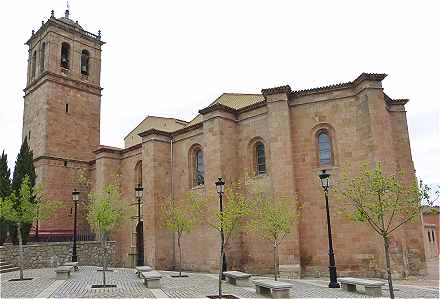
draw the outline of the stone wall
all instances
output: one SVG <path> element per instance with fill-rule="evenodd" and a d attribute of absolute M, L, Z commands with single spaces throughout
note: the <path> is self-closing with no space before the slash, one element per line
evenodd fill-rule
<path fill-rule="evenodd" d="M 337 182 L 339 176 L 349 162 L 355 174 L 362 161 L 375 162 L 382 161 L 386 173 L 392 173 L 398 165 L 407 171 L 406 179 L 411 182 L 414 178 L 404 107 L 387 107 L 380 81 L 367 80 L 353 89 L 343 89 L 332 92 L 321 92 L 291 99 L 283 92 L 266 96 L 266 105 L 236 115 L 220 109 L 201 112 L 202 125 L 171 135 L 173 144 L 168 133 L 144 132 L 142 148 L 121 150 L 124 156 L 121 163 L 121 184 L 125 198 L 133 197 L 135 166 L 138 161 L 142 160 L 144 196 L 144 246 L 146 263 L 162 269 L 170 269 L 173 264 L 173 236 L 163 230 L 158 210 L 164 199 L 171 197 L 177 200 L 184 197 L 185 192 L 192 191 L 207 197 L 216 198 L 215 182 L 220 175 L 228 184 L 238 179 L 242 180 L 245 174 L 253 175 L 255 168 L 254 145 L 257 140 L 265 145 L 267 169 L 266 174 L 254 177 L 254 181 L 259 185 L 267 196 L 278 195 L 296 197 L 302 208 L 299 224 L 283 242 L 279 250 L 281 265 L 300 265 L 303 275 L 328 274 L 327 235 L 325 205 L 318 175 L 325 168 L 332 176 L 332 181 Z M 331 193 L 330 200 L 334 250 L 340 275 L 377 277 L 384 276 L 384 262 L 383 242 L 367 225 L 349 222 L 338 213 L 338 203 Z M 272 246 L 253 233 L 242 230 L 232 235 L 226 250 L 228 268 L 253 273 L 264 273 L 272 270 Z M 390 247 L 393 271 L 397 278 L 424 272 L 424 259 L 421 226 L 418 222 L 405 225 L 394 233 Z M 204 221 L 190 233 L 185 234 L 182 240 L 182 263 L 185 270 L 215 272 L 218 267 L 218 233 Z M 324 129 L 330 133 L 332 158 L 331 164 L 320 165 L 318 155 L 317 132 Z M 193 149 L 197 147 L 203 150 L 205 185 L 193 186 Z M 114 236 L 120 246 L 121 258 L 128 261 L 130 245 L 128 226 L 121 226 Z M 96 174 L 97 183 L 109 174 L 110 167 L 102 167 Z M 97 155 L 97 169 L 101 157 Z M 218 206 L 218 202 L 213 200 L 212 205 Z M 118 158 L 111 163 L 120 163 Z"/>
<path fill-rule="evenodd" d="M 66 261 L 71 261 L 72 243 L 70 242 L 55 242 L 51 243 L 44 243 L 24 245 L 24 268 L 35 268 L 54 267 Z M 100 257 L 102 256 L 101 246 L 99 241 L 89 241 L 85 242 L 77 242 L 77 253 L 79 265 L 100 265 L 101 263 Z M 10 245 L 3 246 L 0 246 L 0 257 L 13 265 L 19 265 L 19 257 L 18 246 Z M 112 266 L 119 266 L 118 259 L 115 253 L 116 241 L 109 241 L 107 244 L 107 251 L 109 254 L 108 263 Z"/>

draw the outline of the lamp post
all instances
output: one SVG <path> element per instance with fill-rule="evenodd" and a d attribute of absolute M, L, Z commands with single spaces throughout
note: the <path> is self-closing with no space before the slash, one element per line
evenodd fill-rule
<path fill-rule="evenodd" d="M 224 212 L 223 211 L 223 203 L 224 187 L 225 183 L 221 177 L 219 177 L 217 182 L 215 182 L 216 187 L 218 195 L 219 195 L 219 203 L 220 213 Z M 221 239 L 221 252 L 223 252 L 222 269 L 222 279 L 224 279 L 224 277 L 223 272 L 227 271 L 226 257 L 224 251 L 224 239 L 223 224 L 222 224 L 220 229 Z"/>
<path fill-rule="evenodd" d="M 330 186 L 330 174 L 326 173 L 326 170 L 322 170 L 322 172 L 319 176 L 323 190 L 324 190 L 326 205 L 327 223 L 329 251 L 328 253 L 329 257 L 329 269 L 330 279 L 329 288 L 339 288 L 340 286 L 337 280 L 337 274 L 333 249 L 332 238 L 331 225 L 329 209 L 328 196 L 328 190 Z"/>
<path fill-rule="evenodd" d="M 39 208 L 40 200 L 37 196 L 36 200 L 38 204 L 37 210 L 36 213 L 37 217 L 36 217 L 35 234 L 35 242 L 39 242 Z"/>
<path fill-rule="evenodd" d="M 75 189 L 74 190 L 72 193 L 72 199 L 74 203 L 74 223 L 73 242 L 72 261 L 73 262 L 77 262 L 77 250 L 76 246 L 77 226 L 77 205 L 79 200 L 79 196 L 80 192 Z"/>
<path fill-rule="evenodd" d="M 137 266 L 143 266 L 144 264 L 143 235 L 143 221 L 141 221 L 141 212 L 140 207 L 142 202 L 143 194 L 143 187 L 139 183 L 135 189 L 135 196 L 137 201 L 138 211 L 138 222 L 136 228 L 136 238 L 137 260 Z"/>

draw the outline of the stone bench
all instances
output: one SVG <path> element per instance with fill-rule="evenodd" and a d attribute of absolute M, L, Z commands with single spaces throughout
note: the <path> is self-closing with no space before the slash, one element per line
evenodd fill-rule
<path fill-rule="evenodd" d="M 55 269 L 56 277 L 57 280 L 65 280 L 69 278 L 70 277 L 70 273 L 73 269 L 75 267 L 71 266 L 60 266 Z"/>
<path fill-rule="evenodd" d="M 136 273 L 140 279 L 141 276 L 141 273 L 144 272 L 148 272 L 152 271 L 152 268 L 149 266 L 137 266 L 135 267 L 136 271 Z"/>
<path fill-rule="evenodd" d="M 385 283 L 385 282 L 369 280 L 357 278 L 346 277 L 344 278 L 340 278 L 338 279 L 341 284 L 343 289 L 349 292 L 356 292 L 356 287 L 357 285 L 361 285 L 365 287 L 365 293 L 368 295 L 376 297 L 380 297 L 382 295 L 382 291 L 381 287 L 386 284 Z"/>
<path fill-rule="evenodd" d="M 223 273 L 226 278 L 228 283 L 235 285 L 244 287 L 249 285 L 250 284 L 249 279 L 252 276 L 249 274 L 238 271 L 226 271 L 228 272 L 223 272 Z"/>
<path fill-rule="evenodd" d="M 148 288 L 153 289 L 157 289 L 161 287 L 160 281 L 161 277 L 162 277 L 160 273 L 156 271 L 150 271 L 148 272 L 140 272 L 140 276 L 144 279 L 144 283 L 147 287 Z"/>
<path fill-rule="evenodd" d="M 273 298 L 289 298 L 290 289 L 294 286 L 293 285 L 289 283 L 277 281 L 269 280 L 254 280 L 253 282 L 255 285 L 257 294 L 265 295 L 269 295 Z"/>
<path fill-rule="evenodd" d="M 78 262 L 67 262 L 63 263 L 63 266 L 72 266 L 74 267 L 74 271 L 78 271 L 79 270 L 78 266 Z"/>

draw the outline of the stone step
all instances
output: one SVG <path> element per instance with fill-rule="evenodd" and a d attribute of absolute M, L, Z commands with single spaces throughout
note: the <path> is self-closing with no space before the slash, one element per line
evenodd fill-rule
<path fill-rule="evenodd" d="M 17 267 L 12 267 L 10 268 L 4 269 L 0 269 L 0 273 L 5 273 L 10 272 L 17 271 L 21 268 Z"/>
<path fill-rule="evenodd" d="M 5 265 L 9 264 L 8 263 L 4 261 L 0 261 L 0 266 Z"/>

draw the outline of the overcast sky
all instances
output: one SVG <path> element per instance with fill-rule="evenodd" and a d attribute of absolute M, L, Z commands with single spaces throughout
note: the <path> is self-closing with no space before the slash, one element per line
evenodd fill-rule
<path fill-rule="evenodd" d="M 288 84 L 294 89 L 303 89 L 354 80 L 361 72 L 377 72 L 390 74 L 383 82 L 386 93 L 393 98 L 409 98 L 410 102 L 406 105 L 413 157 L 418 176 L 431 184 L 440 184 L 440 102 L 438 88 L 440 84 L 440 16 L 440 1 L 275 1 L 109 1 L 69 0 L 71 18 L 78 21 L 84 29 L 94 33 L 101 29 L 104 42 L 102 57 L 102 75 L 101 144 L 123 147 L 123 137 L 147 115 L 168 116 L 188 120 L 223 92 L 259 93 L 261 89 Z M 67 1 L 57 0 L 19 1 L 1 1 L 0 8 L 0 24 L 2 39 L 0 50 L 1 66 L 0 150 L 5 149 L 12 167 L 20 146 L 23 104 L 23 90 L 26 81 L 27 49 L 24 43 L 30 36 L 32 29 L 38 30 L 42 20 L 49 18 L 51 9 L 55 10 L 56 17 L 62 17 Z"/>

